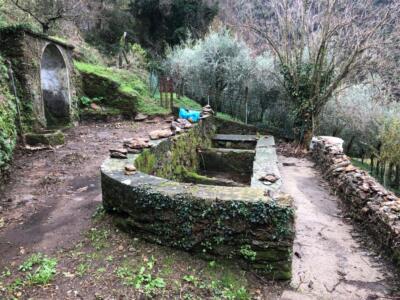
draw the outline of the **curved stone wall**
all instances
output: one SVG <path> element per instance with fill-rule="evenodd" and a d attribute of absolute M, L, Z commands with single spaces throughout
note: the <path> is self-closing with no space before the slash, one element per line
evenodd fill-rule
<path fill-rule="evenodd" d="M 101 167 L 102 179 L 103 201 L 106 210 L 117 214 L 120 225 L 126 229 L 140 235 L 145 239 L 157 243 L 212 257 L 221 257 L 237 261 L 271 279 L 282 280 L 291 279 L 292 246 L 293 242 L 293 217 L 292 200 L 288 195 L 278 194 L 273 197 L 266 196 L 265 188 L 239 187 L 227 187 L 181 183 L 139 172 L 129 175 L 125 174 L 125 166 L 134 164 L 141 155 L 131 154 L 127 160 L 107 159 Z M 153 147 L 170 148 L 173 143 L 182 143 L 192 135 L 188 132 L 176 137 L 153 142 Z"/>

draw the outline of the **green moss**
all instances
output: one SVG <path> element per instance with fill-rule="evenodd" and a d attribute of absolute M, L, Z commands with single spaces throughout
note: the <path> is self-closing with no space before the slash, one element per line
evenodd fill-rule
<path fill-rule="evenodd" d="M 139 112 L 149 115 L 170 114 L 169 110 L 165 109 L 158 105 L 158 101 L 151 98 L 147 85 L 140 77 L 133 73 L 123 70 L 113 68 L 109 68 L 104 66 L 75 61 L 74 63 L 76 68 L 82 73 L 87 74 L 92 74 L 105 80 L 104 84 L 104 89 L 97 90 L 97 97 L 102 95 L 105 99 L 109 98 L 110 86 L 114 86 L 120 94 L 128 96 L 126 97 L 136 97 L 136 105 L 135 109 Z M 107 106 L 120 106 L 117 102 L 112 105 L 109 102 Z M 123 95 L 119 100 L 111 99 L 114 101 L 124 101 Z"/>
<path fill-rule="evenodd" d="M 65 141 L 65 137 L 63 133 L 60 131 L 54 131 L 56 132 L 46 133 L 41 134 L 39 133 L 30 133 L 25 135 L 26 142 L 30 145 L 48 145 L 52 146 L 63 145 Z"/>
<path fill-rule="evenodd" d="M 209 148 L 211 144 L 211 138 L 213 130 L 209 131 L 204 129 L 203 127 L 208 125 L 203 123 L 197 126 L 192 130 L 183 134 L 168 142 L 166 142 L 166 146 L 168 149 L 162 147 L 158 148 L 160 152 L 156 153 L 157 161 L 157 170 L 155 174 L 160 177 L 182 182 L 186 181 L 188 174 L 198 172 L 200 165 L 199 157 L 197 150 L 200 148 Z M 166 157 L 165 153 L 169 153 Z"/>
<path fill-rule="evenodd" d="M 4 64 L 2 57 L 0 55 L 0 178 L 3 171 L 8 168 L 8 164 L 10 163 L 16 143 L 17 135 L 17 131 L 15 123 L 16 113 L 13 96 L 10 93 L 7 80 L 8 80 L 7 69 Z"/>
<path fill-rule="evenodd" d="M 156 157 L 150 150 L 146 149 L 142 153 L 135 161 L 135 165 L 138 170 L 144 173 L 148 174 L 152 174 L 154 173 L 157 159 Z"/>

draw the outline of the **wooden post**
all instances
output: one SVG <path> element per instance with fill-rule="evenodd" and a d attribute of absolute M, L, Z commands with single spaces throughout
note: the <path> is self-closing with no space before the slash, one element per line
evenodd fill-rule
<path fill-rule="evenodd" d="M 245 112 L 246 116 L 245 117 L 245 123 L 248 124 L 248 106 L 249 90 L 247 86 L 246 85 L 245 92 Z"/>
<path fill-rule="evenodd" d="M 173 111 L 173 105 L 174 99 L 174 95 L 173 91 L 171 91 L 170 96 L 170 109 L 172 113 Z"/>
<path fill-rule="evenodd" d="M 160 77 L 159 85 L 160 99 L 160 106 L 163 107 L 163 79 L 164 78 Z"/>

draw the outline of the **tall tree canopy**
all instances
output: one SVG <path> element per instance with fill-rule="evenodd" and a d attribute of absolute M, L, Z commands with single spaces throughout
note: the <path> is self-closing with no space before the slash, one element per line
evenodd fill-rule
<path fill-rule="evenodd" d="M 280 73 L 277 78 L 281 80 L 288 96 L 295 105 L 295 132 L 298 142 L 304 146 L 308 145 L 315 129 L 318 116 L 332 95 L 348 81 L 365 78 L 371 71 L 377 72 L 388 68 L 391 55 L 388 51 L 395 48 L 399 33 L 396 29 L 400 18 L 400 3 L 396 1 L 390 1 L 385 5 L 377 3 L 373 0 L 250 0 L 240 0 L 235 2 L 236 12 L 242 23 L 242 27 L 249 29 L 255 34 L 256 45 L 265 45 L 275 54 Z"/>
<path fill-rule="evenodd" d="M 132 0 L 129 6 L 129 10 L 135 20 L 135 30 L 140 43 L 159 52 L 164 50 L 166 45 L 172 46 L 178 44 L 190 34 L 195 38 L 202 36 L 217 13 L 218 9 L 216 5 L 208 5 L 202 1 L 194 0 L 173 0 L 169 1 L 161 0 Z"/>

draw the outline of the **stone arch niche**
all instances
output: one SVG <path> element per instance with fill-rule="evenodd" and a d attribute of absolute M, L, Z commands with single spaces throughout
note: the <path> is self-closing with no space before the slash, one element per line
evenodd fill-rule
<path fill-rule="evenodd" d="M 70 101 L 69 80 L 68 69 L 66 63 L 62 54 L 58 47 L 54 44 L 50 43 L 45 48 L 42 55 L 40 72 L 41 76 L 41 85 L 44 109 L 46 121 L 48 127 L 54 127 L 66 125 L 70 122 Z"/>

